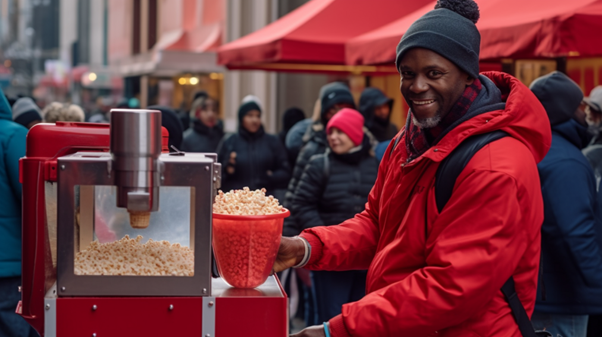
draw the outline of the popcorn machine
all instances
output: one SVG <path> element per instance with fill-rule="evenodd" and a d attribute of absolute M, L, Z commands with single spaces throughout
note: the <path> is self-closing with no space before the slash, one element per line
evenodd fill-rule
<path fill-rule="evenodd" d="M 230 288 L 220 277 L 212 277 L 212 204 L 219 186 L 221 169 L 215 154 L 167 152 L 167 131 L 161 128 L 161 113 L 153 110 L 112 109 L 110 125 L 81 123 L 38 124 L 28 133 L 26 157 L 21 160 L 21 178 L 23 186 L 23 235 L 22 300 L 16 310 L 43 336 L 201 336 L 205 337 L 252 336 L 288 336 L 287 298 L 277 279 L 272 277 L 255 289 Z"/>

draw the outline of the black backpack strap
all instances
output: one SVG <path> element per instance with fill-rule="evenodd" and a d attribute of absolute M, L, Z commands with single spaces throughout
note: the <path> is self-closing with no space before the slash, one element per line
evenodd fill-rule
<path fill-rule="evenodd" d="M 537 335 L 533 328 L 527 313 L 518 296 L 515 289 L 515 283 L 513 277 L 510 277 L 504 284 L 501 289 L 510 307 L 514 317 L 519 327 L 519 329 L 523 337 L 537 337 Z"/>
<path fill-rule="evenodd" d="M 436 173 L 435 192 L 436 204 L 439 212 L 441 212 L 451 197 L 457 179 L 468 163 L 477 152 L 486 145 L 492 142 L 508 136 L 510 136 L 505 132 L 497 130 L 493 132 L 470 137 L 465 140 L 444 159 L 439 166 Z M 509 305 L 523 337 L 537 337 L 538 335 L 534 330 L 527 314 L 516 292 L 514 279 L 511 276 L 505 283 L 501 290 L 505 297 Z M 546 333 L 543 332 L 542 336 Z"/>
<path fill-rule="evenodd" d="M 457 178 L 464 169 L 468 163 L 477 152 L 486 145 L 496 140 L 509 136 L 506 132 L 498 130 L 492 132 L 470 137 L 465 140 L 457 147 L 442 161 L 437 170 L 435 184 L 435 195 L 438 212 L 441 212 L 448 201 L 451 197 Z"/>

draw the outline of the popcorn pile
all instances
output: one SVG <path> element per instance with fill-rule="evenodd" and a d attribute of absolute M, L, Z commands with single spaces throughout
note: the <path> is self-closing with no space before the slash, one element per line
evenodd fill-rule
<path fill-rule="evenodd" d="M 172 245 L 167 241 L 154 241 L 150 238 L 147 243 L 141 244 L 142 236 L 138 235 L 134 240 L 127 235 L 120 240 L 102 244 L 97 241 L 92 242 L 89 248 L 77 253 L 75 259 L 75 275 L 133 275 L 156 276 L 194 276 L 194 257 L 193 250 L 178 243 Z"/>
<path fill-rule="evenodd" d="M 213 246 L 217 261 L 220 274 L 226 282 L 235 287 L 242 288 L 253 288 L 263 284 L 269 275 L 276 257 L 280 242 L 284 217 L 272 219 L 242 220 L 221 219 L 219 214 L 250 215 L 262 215 L 283 213 L 283 209 L 272 196 L 266 198 L 264 189 L 252 192 L 246 189 L 234 191 L 225 194 L 220 191 L 214 206 L 213 231 Z"/>
<path fill-rule="evenodd" d="M 243 190 L 236 190 L 225 193 L 220 190 L 213 206 L 213 212 L 218 214 L 241 215 L 258 215 L 277 214 L 283 212 L 283 207 L 279 204 L 278 200 L 272 196 L 265 196 L 266 190 L 264 189 L 252 191 L 247 187 L 244 187 Z"/>

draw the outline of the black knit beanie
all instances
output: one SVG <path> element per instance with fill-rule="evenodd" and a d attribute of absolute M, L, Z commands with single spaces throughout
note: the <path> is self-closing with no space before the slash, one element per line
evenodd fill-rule
<path fill-rule="evenodd" d="M 406 52 L 413 48 L 424 48 L 435 52 L 449 60 L 474 78 L 478 76 L 479 70 L 480 34 L 475 25 L 480 17 L 478 6 L 473 0 L 438 0 L 434 10 L 427 13 L 413 23 L 405 33 L 397 47 L 396 66 L 399 71 L 399 62 Z"/>
<path fill-rule="evenodd" d="M 253 110 L 258 110 L 261 114 L 261 109 L 257 103 L 253 101 L 249 101 L 244 103 L 239 107 L 238 112 L 238 119 L 241 124 L 244 117 L 247 113 L 248 113 Z"/>
<path fill-rule="evenodd" d="M 542 104 L 546 111 L 552 126 L 564 123 L 573 118 L 575 113 L 583 99 L 584 95 L 577 83 L 561 72 L 556 71 L 536 79 L 530 86 L 531 90 Z"/>
<path fill-rule="evenodd" d="M 320 92 L 321 108 L 321 119 L 323 124 L 326 125 L 327 121 L 325 119 L 326 114 L 334 105 L 339 104 L 348 104 L 355 109 L 355 104 L 354 99 L 348 87 L 344 84 L 340 82 L 334 82 L 325 85 L 321 88 Z"/>

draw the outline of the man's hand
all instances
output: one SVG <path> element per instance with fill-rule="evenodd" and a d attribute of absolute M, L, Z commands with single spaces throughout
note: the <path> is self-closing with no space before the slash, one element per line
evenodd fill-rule
<path fill-rule="evenodd" d="M 291 335 L 288 337 L 325 337 L 324 327 L 322 326 L 312 326 L 303 330 L 296 334 Z"/>
<path fill-rule="evenodd" d="M 274 273 L 282 271 L 292 267 L 301 262 L 304 256 L 305 252 L 305 245 L 301 239 L 297 238 L 282 237 L 279 248 L 277 257 L 273 267 L 273 271 Z"/>

